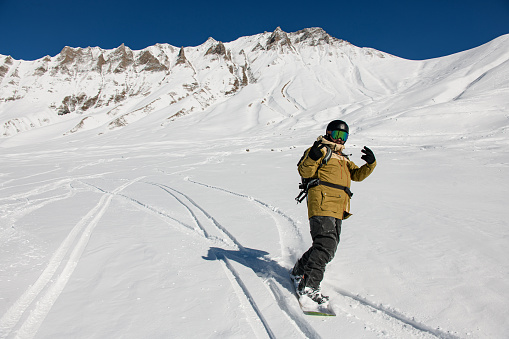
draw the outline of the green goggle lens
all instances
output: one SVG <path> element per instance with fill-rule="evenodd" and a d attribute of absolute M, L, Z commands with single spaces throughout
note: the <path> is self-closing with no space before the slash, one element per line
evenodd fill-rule
<path fill-rule="evenodd" d="M 348 133 L 344 131 L 336 130 L 332 131 L 331 131 L 330 135 L 332 139 L 337 140 L 341 139 L 342 140 L 346 142 L 348 138 Z"/>

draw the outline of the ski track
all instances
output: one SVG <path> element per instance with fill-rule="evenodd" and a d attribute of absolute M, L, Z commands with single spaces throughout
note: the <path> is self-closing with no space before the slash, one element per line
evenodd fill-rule
<path fill-rule="evenodd" d="M 297 225 L 297 222 L 276 207 L 272 206 L 271 205 L 260 200 L 246 195 L 234 192 L 218 187 L 194 181 L 186 177 L 186 180 L 194 184 L 200 185 L 208 188 L 225 192 L 229 194 L 243 198 L 256 203 L 277 214 L 285 219 L 290 223 L 293 232 L 297 237 L 302 237 L 300 230 Z"/>
<path fill-rule="evenodd" d="M 99 201 L 74 227 L 55 252 L 44 270 L 35 283 L 26 290 L 23 294 L 7 311 L 0 320 L 0 337 L 5 338 L 15 330 L 19 323 L 23 321 L 16 333 L 16 338 L 33 338 L 44 320 L 70 279 L 84 251 L 95 228 L 109 206 L 113 196 L 143 177 L 129 181 L 116 189 L 112 193 L 104 194 Z"/>
<path fill-rule="evenodd" d="M 306 320 L 301 310 L 297 305 L 296 300 L 291 290 L 289 278 L 287 274 L 283 276 L 283 273 L 278 273 L 271 267 L 275 266 L 267 262 L 267 268 L 262 271 L 267 277 L 265 282 L 261 281 L 266 289 L 268 289 L 276 304 L 285 317 L 303 338 L 320 338 L 320 336 Z M 187 178 L 186 180 L 194 184 L 200 185 L 210 189 L 218 190 L 240 198 L 246 199 L 255 203 L 263 207 L 273 218 L 277 225 L 280 237 L 282 233 L 282 225 L 274 218 L 274 214 L 284 218 L 291 227 L 292 231 L 301 238 L 301 234 L 294 220 L 283 212 L 272 206 L 258 199 L 243 194 L 237 193 L 218 187 L 197 182 Z M 230 270 L 233 275 L 251 304 L 256 314 L 258 314 L 270 338 L 274 337 L 269 325 L 256 305 L 255 300 L 244 283 L 241 276 L 235 270 L 230 263 L 226 254 L 222 253 L 215 253 L 216 257 L 224 262 L 226 267 Z M 282 282 L 286 282 L 287 295 L 290 298 L 285 298 L 283 290 L 280 286 Z M 239 262 L 243 261 L 239 258 L 237 258 Z M 290 307 L 294 303 L 294 308 Z M 259 276 L 258 279 L 264 279 Z M 245 266 L 250 267 L 247 263 Z M 286 268 L 284 273 L 287 273 Z"/>
<path fill-rule="evenodd" d="M 5 204 L 1 208 L 1 212 L 9 210 L 9 219 L 16 220 L 45 206 L 52 203 L 69 198 L 75 195 L 75 190 L 72 183 L 81 179 L 95 178 L 97 175 L 80 178 L 59 178 L 56 180 L 46 180 L 35 183 L 26 184 L 15 186 L 11 186 L 4 188 L 0 188 L 0 190 L 29 185 L 38 185 L 36 188 L 32 189 L 27 192 L 15 194 L 1 198 L 0 201 L 5 200 L 14 202 Z M 48 197 L 43 197 L 35 198 L 39 195 L 62 189 L 68 188 L 68 192 L 63 194 L 56 195 Z"/>
<path fill-rule="evenodd" d="M 46 198 L 42 198 L 30 200 L 27 196 L 23 202 L 19 202 L 15 204 L 11 204 L 11 206 L 15 205 L 14 206 L 13 210 L 9 213 L 12 220 L 16 220 L 41 208 L 47 205 L 58 201 L 63 200 L 70 198 L 76 194 L 69 183 L 69 190 L 67 193 Z M 8 204 L 4 206 L 9 206 Z M 52 190 L 46 191 L 48 192 Z"/>
<path fill-rule="evenodd" d="M 220 261 L 237 296 L 244 305 L 243 309 L 255 335 L 273 338 L 277 337 L 271 324 L 283 321 L 294 329 L 300 338 L 320 338 L 319 334 L 302 313 L 291 290 L 290 283 L 286 270 L 273 260 L 263 257 L 261 263 L 251 264 L 244 257 L 252 256 L 258 258 L 263 252 L 246 248 L 222 225 L 209 213 L 189 196 L 169 186 L 153 182 L 140 181 L 143 177 L 128 181 L 111 192 L 91 184 L 77 180 L 103 194 L 98 203 L 74 227 L 51 258 L 46 268 L 37 280 L 11 307 L 0 320 L 0 338 L 6 338 L 11 334 L 16 333 L 18 338 L 31 338 L 35 336 L 40 326 L 65 287 L 78 263 L 95 228 L 116 195 L 149 212 L 175 222 L 184 228 L 196 232 L 202 239 L 222 247 L 210 251 L 215 260 Z M 439 329 L 434 329 L 396 311 L 382 305 L 377 305 L 362 297 L 334 287 L 332 288 L 339 296 L 359 304 L 360 311 L 354 316 L 364 319 L 380 312 L 384 327 L 388 327 L 395 322 L 404 329 L 409 327 L 418 333 L 446 339 L 458 338 Z M 139 182 L 161 188 L 187 210 L 195 226 L 190 225 L 132 197 L 121 193 L 124 189 L 135 182 Z M 295 221 L 277 208 L 258 199 L 222 188 L 194 181 L 186 177 L 188 182 L 235 196 L 255 203 L 272 217 L 278 229 L 283 257 L 290 259 L 289 247 L 283 244 L 283 234 L 289 230 L 297 239 L 302 239 L 302 235 Z M 249 289 L 262 284 L 264 290 L 273 298 L 277 311 L 258 306 L 266 296 L 257 287 L 254 292 Z M 239 272 L 229 259 L 231 259 L 252 270 Z M 212 227 L 211 231 L 219 232 L 224 238 L 211 235 L 208 227 Z M 381 335 L 386 334 L 384 329 L 370 329 Z M 352 309 L 342 309 L 342 313 L 351 316 Z M 198 215 L 202 215 L 208 222 L 209 226 L 202 223 Z M 260 321 L 252 320 L 250 314 L 254 315 Z M 274 316 L 273 312 L 278 312 L 282 316 Z M 283 224 L 279 222 L 281 218 L 285 220 Z"/>
<path fill-rule="evenodd" d="M 245 249 L 240 243 L 232 234 L 207 212 L 202 208 L 193 200 L 188 196 L 181 192 L 175 189 L 165 185 L 154 183 L 147 182 L 147 184 L 155 185 L 171 195 L 188 210 L 194 220 L 198 226 L 203 231 L 205 236 L 209 239 L 213 238 L 207 233 L 204 227 L 199 220 L 196 215 L 189 206 L 188 206 L 174 194 L 169 191 L 170 190 L 179 194 L 189 201 L 191 204 L 209 220 L 211 221 L 215 228 L 216 228 L 227 237 L 230 242 L 234 244 L 239 250 L 244 251 Z"/>
<path fill-rule="evenodd" d="M 263 314 L 252 295 L 239 274 L 231 264 L 227 257 L 223 253 L 215 256 L 223 262 L 225 266 L 235 279 L 236 284 L 239 286 L 242 291 L 242 297 L 238 296 L 240 300 L 244 296 L 248 300 L 250 305 L 261 322 L 269 338 L 273 339 L 277 338 L 276 337 L 273 332 Z M 256 329 L 251 322 L 254 332 Z"/>
<path fill-rule="evenodd" d="M 60 170 L 60 168 L 54 168 L 56 169 L 49 170 L 47 171 L 34 174 L 18 178 L 15 178 L 7 180 L 1 183 L 0 184 L 0 190 L 2 190 L 5 185 L 14 181 L 24 180 L 26 179 L 35 177 L 43 175 L 54 172 Z M 9 188 L 13 187 L 17 187 L 25 185 L 30 185 L 28 184 L 21 184 L 23 185 L 9 186 L 8 185 Z"/>
<path fill-rule="evenodd" d="M 53 190 L 57 189 L 62 186 L 80 179 L 88 179 L 102 177 L 103 175 L 109 173 L 100 173 L 81 177 L 65 177 L 50 179 L 34 182 L 27 183 L 16 185 L 11 185 L 4 187 L 5 183 L 0 187 L 0 191 L 8 189 L 19 188 L 19 187 L 39 185 L 27 192 L 15 194 L 0 198 L 0 200 L 7 200 L 26 199 L 32 196 L 47 192 Z M 37 175 L 33 175 L 25 177 L 14 179 L 9 180 L 12 181 L 23 180 L 27 178 L 35 177 Z"/>
<path fill-rule="evenodd" d="M 75 179 L 71 178 L 66 178 L 64 179 L 60 179 L 55 182 L 54 180 L 47 180 L 51 183 L 41 185 L 29 191 L 24 193 L 14 194 L 6 197 L 0 198 L 0 200 L 28 200 L 30 196 L 35 196 L 42 193 L 46 193 L 58 189 L 63 186 L 70 183 Z M 11 186 L 0 189 L 2 190 L 27 185 L 34 185 L 32 184 L 26 184 L 22 185 L 16 186 Z M 45 182 L 43 181 L 38 184 Z"/>
<path fill-rule="evenodd" d="M 435 329 L 428 326 L 417 321 L 413 318 L 406 316 L 403 314 L 382 304 L 376 304 L 359 295 L 355 295 L 349 292 L 333 286 L 334 291 L 344 298 L 354 301 L 363 306 L 364 311 L 369 310 L 379 313 L 382 315 L 398 321 L 404 325 L 406 325 L 420 332 L 429 334 L 435 337 L 445 339 L 460 339 L 457 336 L 439 329 Z"/>
<path fill-rule="evenodd" d="M 200 233 L 196 228 L 177 219 L 171 216 L 166 213 L 140 201 L 126 195 L 122 194 L 116 194 L 120 197 L 124 198 L 137 207 L 141 207 L 148 210 L 154 214 L 170 220 L 175 222 L 181 226 L 191 230 Z M 112 194 L 104 190 L 97 186 L 93 185 L 89 183 L 82 182 L 83 184 L 88 186 L 103 193 Z"/>
<path fill-rule="evenodd" d="M 200 222 L 198 216 L 191 210 L 194 208 L 200 213 L 210 222 L 211 226 L 226 236 L 227 240 L 222 243 L 229 249 L 225 251 L 212 251 L 213 255 L 216 259 L 223 263 L 223 267 L 227 271 L 230 282 L 233 286 L 234 290 L 239 291 L 236 296 L 242 301 L 243 299 L 259 320 L 263 327 L 265 334 L 270 338 L 277 338 L 269 323 L 276 321 L 273 319 L 267 319 L 256 301 L 257 294 L 251 293 L 248 287 L 248 281 L 252 283 L 254 281 L 258 284 L 262 284 L 264 289 L 269 290 L 273 296 L 273 288 L 264 283 L 258 275 L 253 272 L 249 275 L 255 278 L 246 281 L 246 278 L 236 270 L 230 261 L 229 256 L 233 256 L 236 261 L 249 268 L 249 264 L 243 263 L 243 257 L 244 255 L 248 256 L 256 251 L 246 248 L 222 225 L 209 213 L 186 194 L 166 185 L 150 182 L 143 182 L 147 184 L 153 185 L 162 189 L 169 194 L 187 209 L 191 215 L 194 221 L 202 231 L 201 235 L 209 241 L 217 242 L 217 239 L 209 236 L 205 226 Z M 281 307 L 282 299 L 278 302 L 276 299 L 276 304 L 279 308 L 278 312 L 283 312 L 287 316 L 279 317 L 274 317 L 280 321 L 285 321 L 289 322 L 303 338 L 306 337 L 319 338 L 318 333 L 310 331 L 310 326 L 305 321 L 297 312 L 289 312 L 289 306 Z M 259 326 L 257 321 L 251 321 L 250 324 L 255 333 L 259 333 Z M 185 198 L 186 202 L 176 196 L 174 192 Z M 270 275 L 276 275 L 276 272 L 270 272 Z M 141 205 L 146 206 L 144 203 L 136 202 Z M 259 202 L 269 208 L 271 208 L 266 204 Z M 302 331 L 303 327 L 306 331 Z"/>
<path fill-rule="evenodd" d="M 333 290 L 339 295 L 345 298 L 358 302 L 363 309 L 364 317 L 371 315 L 375 312 L 379 312 L 388 318 L 385 322 L 397 321 L 403 329 L 410 327 L 419 333 L 445 339 L 458 339 L 458 337 L 439 329 L 435 329 L 419 322 L 412 318 L 381 304 L 378 305 L 361 296 L 355 295 L 349 292 L 333 286 Z M 319 338 L 319 336 L 300 315 L 296 315 L 288 306 L 288 304 L 284 299 L 282 290 L 279 288 L 275 278 L 278 274 L 269 269 L 269 276 L 267 284 L 280 308 L 292 319 L 294 323 L 305 336 L 311 338 Z M 186 178 L 189 182 L 206 187 L 210 189 L 218 190 L 232 195 L 252 201 L 281 216 L 288 221 L 292 229 L 297 235 L 302 236 L 297 227 L 297 223 L 283 212 L 267 203 L 246 195 L 230 191 L 226 189 L 202 183 Z M 274 217 L 274 219 L 281 235 L 281 226 Z M 383 335 L 386 330 L 374 330 Z M 348 310 L 343 310 L 342 313 L 351 314 Z"/>
<path fill-rule="evenodd" d="M 256 297 L 250 291 L 246 284 L 245 280 L 239 272 L 234 268 L 226 254 L 227 251 L 220 252 L 215 250 L 213 254 L 219 261 L 223 263 L 224 268 L 228 271 L 228 276 L 231 276 L 230 281 L 234 286 L 234 290 L 243 291 L 236 296 L 241 300 L 247 300 L 248 304 L 262 324 L 266 334 L 270 338 L 277 338 L 271 328 L 270 323 L 266 318 L 256 302 Z M 175 196 L 170 190 L 179 194 L 185 198 L 189 203 L 207 218 L 214 227 L 224 234 L 233 245 L 228 245 L 229 249 L 237 249 L 241 256 L 244 254 L 249 255 L 253 250 L 246 248 L 223 226 L 209 213 L 199 205 L 190 197 L 179 191 L 166 185 L 150 182 L 145 183 L 157 186 L 174 197 L 177 201 L 185 206 L 191 214 L 196 223 L 200 224 L 197 217 L 186 204 Z M 257 329 L 256 323 L 250 322 L 252 328 L 255 333 L 259 332 Z M 298 320 L 291 323 L 299 324 L 303 320 Z M 260 281 L 259 277 L 252 273 L 257 278 L 253 280 Z M 243 259 L 236 258 L 240 263 Z M 300 325 L 296 327 L 300 332 Z M 203 229 L 205 228 L 202 224 L 200 227 Z M 209 241 L 213 239 L 207 237 Z M 265 289 L 267 284 L 263 284 Z M 289 317 L 294 318 L 293 314 Z M 208 233 L 203 233 L 204 236 Z M 249 267 L 249 265 L 244 266 Z"/>
<path fill-rule="evenodd" d="M 82 183 L 100 192 L 111 196 L 115 195 L 123 198 L 135 205 L 155 214 L 169 219 L 186 228 L 194 231 L 203 239 L 216 245 L 221 245 L 222 248 L 210 251 L 215 258 L 222 263 L 233 289 L 236 293 L 241 303 L 244 303 L 246 307 L 252 310 L 251 312 L 245 308 L 243 310 L 248 319 L 253 318 L 248 315 L 253 314 L 259 321 L 248 320 L 250 325 L 257 337 L 262 336 L 266 336 L 270 338 L 276 338 L 276 337 L 269 323 L 275 320 L 268 321 L 261 309 L 257 304 L 256 299 L 256 294 L 253 295 L 247 285 L 255 281 L 256 284 L 263 284 L 263 288 L 268 289 L 267 285 L 253 272 L 252 275 L 254 279 L 246 280 L 232 265 L 226 253 L 231 253 L 230 256 L 234 257 L 235 261 L 242 262 L 242 257 L 251 255 L 259 252 L 243 247 L 236 238 L 209 213 L 199 205 L 189 196 L 169 186 L 152 182 L 148 182 L 142 181 L 141 183 L 155 186 L 165 191 L 188 211 L 196 227 L 191 226 L 162 212 L 151 206 L 129 196 L 115 192 L 108 192 L 97 186 L 84 182 Z M 226 239 L 221 239 L 211 235 L 207 228 L 200 220 L 197 213 L 202 214 L 209 222 L 211 227 L 217 231 L 225 235 Z M 306 320 L 295 319 L 295 312 L 289 317 L 294 320 L 289 322 L 295 327 L 300 334 L 302 325 L 297 325 Z M 278 321 L 288 321 L 286 317 L 277 316 Z M 186 201 L 178 197 L 177 194 L 183 197 Z M 309 337 L 301 333 L 301 337 Z M 315 334 L 312 338 L 319 338 Z M 278 312 L 285 311 L 279 308 Z M 250 267 L 246 263 L 245 267 Z M 288 327 L 286 322 L 284 327 Z M 195 209 L 197 214 L 192 210 Z M 261 329 L 259 324 L 262 324 Z"/>

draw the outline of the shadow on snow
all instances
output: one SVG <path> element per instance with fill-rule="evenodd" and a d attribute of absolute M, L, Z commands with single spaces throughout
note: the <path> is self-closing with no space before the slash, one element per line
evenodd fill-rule
<path fill-rule="evenodd" d="M 294 293 L 293 287 L 289 277 L 289 269 L 283 267 L 278 263 L 268 257 L 269 252 L 247 248 L 241 248 L 238 250 L 227 250 L 216 247 L 211 247 L 208 252 L 207 256 L 202 256 L 203 259 L 212 261 L 216 260 L 220 260 L 224 262 L 228 268 L 235 276 L 238 281 L 241 282 L 241 278 L 229 262 L 231 260 L 251 269 L 256 275 L 265 280 L 271 278 L 277 282 L 291 293 Z"/>

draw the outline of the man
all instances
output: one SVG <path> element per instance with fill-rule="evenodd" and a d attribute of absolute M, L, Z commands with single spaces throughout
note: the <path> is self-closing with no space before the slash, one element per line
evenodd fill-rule
<path fill-rule="evenodd" d="M 375 156 L 369 148 L 365 147 L 361 150 L 363 154 L 361 158 L 367 163 L 360 167 L 356 166 L 343 152 L 349 133 L 349 126 L 343 120 L 334 120 L 328 124 L 325 135 L 318 138 L 311 148 L 307 149 L 298 164 L 298 171 L 302 178 L 319 179 L 312 181 L 314 185 L 309 189 L 307 199 L 309 221 L 313 243 L 297 262 L 290 273 L 292 279 L 300 296 L 306 296 L 318 304 L 327 304 L 329 297 L 321 294 L 320 285 L 323 278 L 326 264 L 330 262 L 333 258 L 340 240 L 342 220 L 349 217 L 351 192 L 350 187 L 351 181 L 362 181 L 370 175 L 376 166 Z"/>

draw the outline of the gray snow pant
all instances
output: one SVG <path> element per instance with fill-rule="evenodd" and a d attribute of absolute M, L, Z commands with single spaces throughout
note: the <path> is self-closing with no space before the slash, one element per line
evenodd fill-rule
<path fill-rule="evenodd" d="M 313 241 L 312 245 L 302 256 L 297 262 L 292 272 L 294 275 L 305 276 L 299 288 L 308 287 L 319 288 L 324 275 L 326 265 L 334 258 L 340 239 L 342 220 L 331 217 L 321 216 L 315 216 L 310 218 L 310 224 L 311 236 Z"/>

